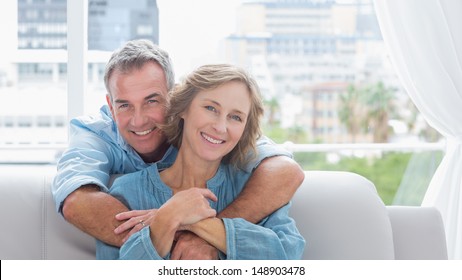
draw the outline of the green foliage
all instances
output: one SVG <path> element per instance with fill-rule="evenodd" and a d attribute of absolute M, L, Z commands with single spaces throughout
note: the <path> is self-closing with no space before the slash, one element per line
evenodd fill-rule
<path fill-rule="evenodd" d="M 285 142 L 288 138 L 286 137 L 287 133 L 287 131 L 279 126 L 273 125 L 275 126 L 265 125 L 263 129 L 264 135 L 268 137 L 274 141 L 275 143 L 279 143 L 280 144 Z"/>
<path fill-rule="evenodd" d="M 296 160 L 304 170 L 320 170 L 349 171 L 362 175 L 374 183 L 381 198 L 387 205 L 395 204 L 404 205 L 420 205 L 429 183 L 442 157 L 442 152 L 403 153 L 399 152 L 379 152 L 372 156 L 365 157 L 349 156 L 334 153 L 328 154 L 324 152 L 294 153 Z M 387 88 L 383 83 L 379 82 L 375 84 L 355 86 L 350 84 L 345 93 L 341 95 L 338 116 L 341 122 L 347 129 L 355 143 L 356 137 L 362 133 L 372 134 L 374 142 L 387 143 L 390 135 L 389 118 L 398 116 L 399 112 L 393 102 L 396 89 Z M 281 144 L 289 140 L 294 143 L 304 143 L 323 142 L 315 139 L 310 139 L 309 131 L 300 126 L 288 128 L 281 128 L 277 115 L 280 110 L 278 100 L 274 99 L 264 101 L 268 114 L 267 120 L 263 128 L 264 134 L 277 143 Z M 440 137 L 436 131 L 429 127 L 419 133 L 427 139 L 434 141 Z M 406 121 L 411 130 L 416 122 L 417 112 Z M 334 160 L 327 161 L 327 156 L 333 156 Z"/>
<path fill-rule="evenodd" d="M 393 202 L 394 205 L 409 205 L 420 206 L 430 182 L 437 168 L 443 157 L 443 152 L 440 151 L 436 152 L 425 152 L 413 154 L 406 169 L 406 171 L 401 181 L 400 187 L 395 195 Z"/>
<path fill-rule="evenodd" d="M 294 153 L 295 160 L 301 165 L 304 170 L 325 170 L 348 171 L 356 173 L 361 175 L 373 182 L 377 189 L 379 195 L 386 205 L 393 205 L 394 198 L 400 186 L 403 176 L 408 168 L 408 164 L 410 160 L 415 154 L 411 153 L 406 153 L 390 152 L 384 153 L 380 156 L 368 157 L 356 157 L 352 156 L 348 157 L 341 156 L 339 162 L 331 163 L 326 160 L 326 153 L 308 153 Z M 420 180 L 418 185 L 420 193 L 425 192 L 431 178 L 443 154 L 439 153 L 431 164 L 433 166 L 424 170 L 418 170 L 418 175 Z M 415 187 L 413 182 L 407 182 L 406 186 Z M 420 204 L 422 197 L 420 194 L 418 203 L 415 201 L 411 204 Z M 415 173 L 413 176 L 417 176 Z"/>
<path fill-rule="evenodd" d="M 338 111 L 339 120 L 346 128 L 352 137 L 352 141 L 355 142 L 356 136 L 360 133 L 372 133 L 373 137 L 375 143 L 384 143 L 388 142 L 390 132 L 390 128 L 388 124 L 390 114 L 394 116 L 396 109 L 392 102 L 394 98 L 395 90 L 391 88 L 387 88 L 381 81 L 377 83 L 358 86 L 350 84 L 347 89 L 340 97 L 340 103 Z"/>
<path fill-rule="evenodd" d="M 267 124 L 267 125 L 263 127 L 264 135 L 268 137 L 277 143 L 281 144 L 287 141 L 287 139 L 294 143 L 308 143 L 308 138 L 307 134 L 303 128 L 298 126 L 292 127 L 286 129 L 282 128 L 278 125 L 271 125 Z"/>

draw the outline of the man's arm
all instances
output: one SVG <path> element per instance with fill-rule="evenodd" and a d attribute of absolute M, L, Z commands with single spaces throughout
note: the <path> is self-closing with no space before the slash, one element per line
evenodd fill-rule
<path fill-rule="evenodd" d="M 53 195 L 56 205 L 56 210 L 62 214 L 67 221 L 86 233 L 106 243 L 120 247 L 128 234 L 138 230 L 142 227 L 140 220 L 147 221 L 146 212 L 126 215 L 116 220 L 115 215 L 128 210 L 120 201 L 109 195 L 107 186 L 110 180 L 110 173 L 125 173 L 126 170 L 114 169 L 114 163 L 119 163 L 125 159 L 120 156 L 120 153 L 110 141 L 93 132 L 90 128 L 94 124 L 88 125 L 88 120 L 75 119 L 70 122 L 70 138 L 69 146 L 64 152 L 57 165 L 57 173 L 53 181 L 52 188 Z M 89 122 L 96 123 L 99 128 L 107 126 L 97 118 Z M 123 223 L 123 230 L 115 233 L 114 228 Z M 136 167 L 132 166 L 130 170 L 134 171 Z"/>
<path fill-rule="evenodd" d="M 239 217 L 251 222 L 256 223 L 284 205 L 288 203 L 304 179 L 304 173 L 300 166 L 291 158 L 284 156 L 277 156 L 263 160 L 252 174 L 239 196 L 218 215 L 218 217 L 224 218 L 235 218 Z"/>
<path fill-rule="evenodd" d="M 114 234 L 114 229 L 122 222 L 115 219 L 116 214 L 129 210 L 120 201 L 106 193 L 99 190 L 96 185 L 87 185 L 81 187 L 70 194 L 64 202 L 63 209 L 63 214 L 66 220 L 81 230 L 102 241 L 109 244 L 120 247 L 123 243 L 122 241 L 125 235 L 118 235 Z"/>

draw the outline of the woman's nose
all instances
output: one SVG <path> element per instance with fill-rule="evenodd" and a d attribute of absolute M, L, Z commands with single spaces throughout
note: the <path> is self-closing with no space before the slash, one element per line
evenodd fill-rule
<path fill-rule="evenodd" d="M 214 123 L 213 128 L 219 133 L 225 133 L 227 129 L 226 128 L 226 120 L 223 118 L 217 118 Z"/>

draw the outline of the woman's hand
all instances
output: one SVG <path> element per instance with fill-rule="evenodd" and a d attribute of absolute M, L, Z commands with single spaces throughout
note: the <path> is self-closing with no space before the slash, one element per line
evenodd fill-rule
<path fill-rule="evenodd" d="M 177 222 L 177 227 L 192 224 L 204 219 L 216 216 L 216 210 L 211 208 L 208 200 L 217 201 L 217 197 L 208 189 L 196 188 L 190 188 L 190 189 L 178 192 L 163 205 L 159 210 L 159 211 L 163 212 L 163 210 L 167 209 L 173 220 Z"/>
<path fill-rule="evenodd" d="M 216 210 L 210 207 L 209 199 L 213 201 L 217 201 L 216 197 L 209 189 L 191 188 L 190 189 L 176 193 L 164 204 L 157 211 L 150 223 L 150 234 L 153 244 L 160 256 L 164 257 L 171 250 L 173 243 L 175 234 L 181 226 L 192 224 L 205 219 L 216 216 Z"/>
<path fill-rule="evenodd" d="M 120 221 L 125 221 L 114 230 L 114 234 L 120 234 L 129 231 L 126 235 L 123 240 L 124 243 L 131 235 L 137 232 L 147 225 L 149 225 L 152 219 L 156 213 L 158 209 L 151 209 L 149 210 L 134 210 L 120 213 L 115 216 L 116 219 Z"/>

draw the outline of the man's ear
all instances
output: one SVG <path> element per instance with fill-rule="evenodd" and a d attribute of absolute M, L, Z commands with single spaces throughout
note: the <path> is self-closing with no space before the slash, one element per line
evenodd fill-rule
<path fill-rule="evenodd" d="M 110 110 L 113 117 L 113 118 L 115 117 L 113 108 L 111 98 L 109 94 L 106 94 L 106 100 Z"/>

